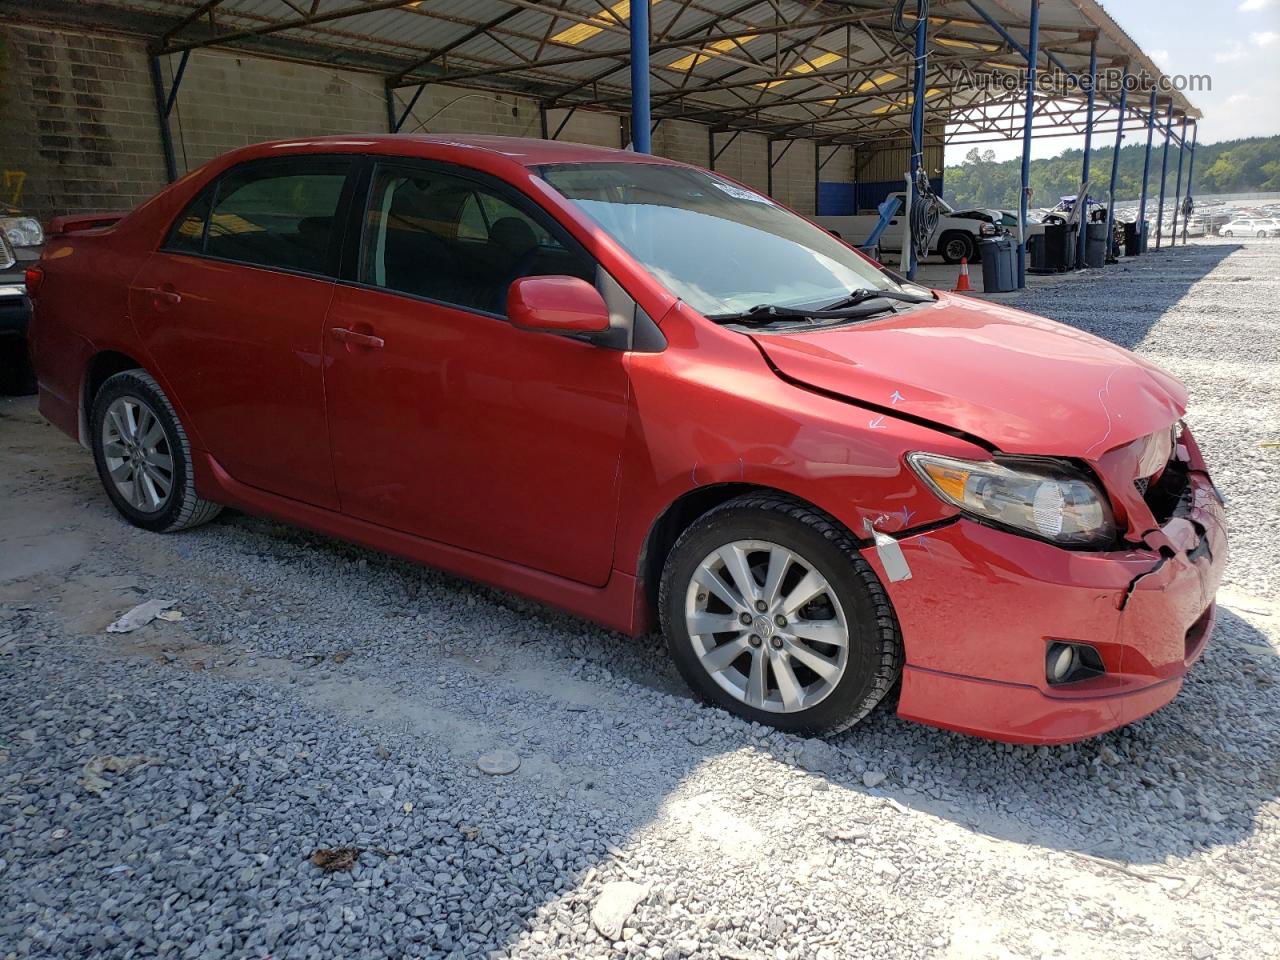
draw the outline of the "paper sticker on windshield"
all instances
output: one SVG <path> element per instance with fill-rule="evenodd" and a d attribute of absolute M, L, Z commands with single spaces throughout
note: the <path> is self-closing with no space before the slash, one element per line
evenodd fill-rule
<path fill-rule="evenodd" d="M 770 204 L 771 202 L 768 198 L 733 183 L 713 178 L 712 183 L 723 192 L 734 198 L 760 203 Z"/>

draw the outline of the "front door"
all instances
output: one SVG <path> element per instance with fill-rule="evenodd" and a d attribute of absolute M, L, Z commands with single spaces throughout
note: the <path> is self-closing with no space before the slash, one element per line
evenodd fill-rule
<path fill-rule="evenodd" d="M 351 159 L 321 157 L 247 163 L 228 172 L 180 216 L 165 244 L 148 259 L 130 287 L 131 312 L 143 342 L 191 422 L 193 436 L 235 480 L 275 494 L 334 509 L 337 502 L 328 447 L 322 363 L 324 321 L 334 292 L 341 200 Z"/>
<path fill-rule="evenodd" d="M 338 286 L 326 325 L 326 388 L 335 472 L 342 511 L 379 524 L 593 585 L 606 583 L 611 569 L 621 450 L 627 421 L 628 384 L 623 353 L 566 337 L 517 330 L 504 319 L 506 290 L 516 277 L 550 274 L 595 278 L 596 265 L 566 234 L 512 191 L 453 167 L 385 163 L 374 169 L 356 282 Z"/>

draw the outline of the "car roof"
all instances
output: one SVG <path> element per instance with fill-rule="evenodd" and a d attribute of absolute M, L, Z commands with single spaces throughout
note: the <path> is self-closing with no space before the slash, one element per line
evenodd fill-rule
<path fill-rule="evenodd" d="M 340 147 L 344 153 L 361 146 L 378 146 L 378 152 L 405 156 L 431 158 L 460 149 L 481 151 L 526 166 L 561 163 L 606 162 L 650 162 L 684 166 L 676 161 L 626 150 L 559 141 L 490 135 L 454 134 L 360 134 L 302 138 L 255 145 L 262 150 L 296 147 L 298 152 L 322 152 Z"/>

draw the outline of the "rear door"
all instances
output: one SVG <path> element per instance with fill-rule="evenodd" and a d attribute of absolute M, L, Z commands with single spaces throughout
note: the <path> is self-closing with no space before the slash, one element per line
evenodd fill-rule
<path fill-rule="evenodd" d="M 322 365 L 324 320 L 333 295 L 352 158 L 304 156 L 250 162 L 229 170 L 180 216 L 163 247 L 150 257 L 130 287 L 131 310 L 144 344 L 190 419 L 194 436 L 234 479 L 272 493 L 329 508 L 337 507 L 328 442 Z"/>
<path fill-rule="evenodd" d="M 334 296 L 325 343 L 325 371 L 335 472 L 343 511 L 371 522 L 596 586 L 609 578 L 618 498 L 618 469 L 627 421 L 628 384 L 623 352 L 567 337 L 518 330 L 505 319 L 506 292 L 516 277 L 551 274 L 596 279 L 598 265 L 553 221 L 510 187 L 449 165 L 382 161 L 374 169 L 365 208 L 359 262 Z"/>

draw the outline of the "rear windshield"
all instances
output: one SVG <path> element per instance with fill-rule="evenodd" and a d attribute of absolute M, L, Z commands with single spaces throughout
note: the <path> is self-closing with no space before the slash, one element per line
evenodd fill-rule
<path fill-rule="evenodd" d="M 707 316 L 736 314 L 761 304 L 807 307 L 831 303 L 858 289 L 887 289 L 897 287 L 892 278 L 819 227 L 774 203 L 771 199 L 706 171 L 641 161 L 550 165 L 540 168 L 541 177 L 581 209 L 672 292 Z"/>

